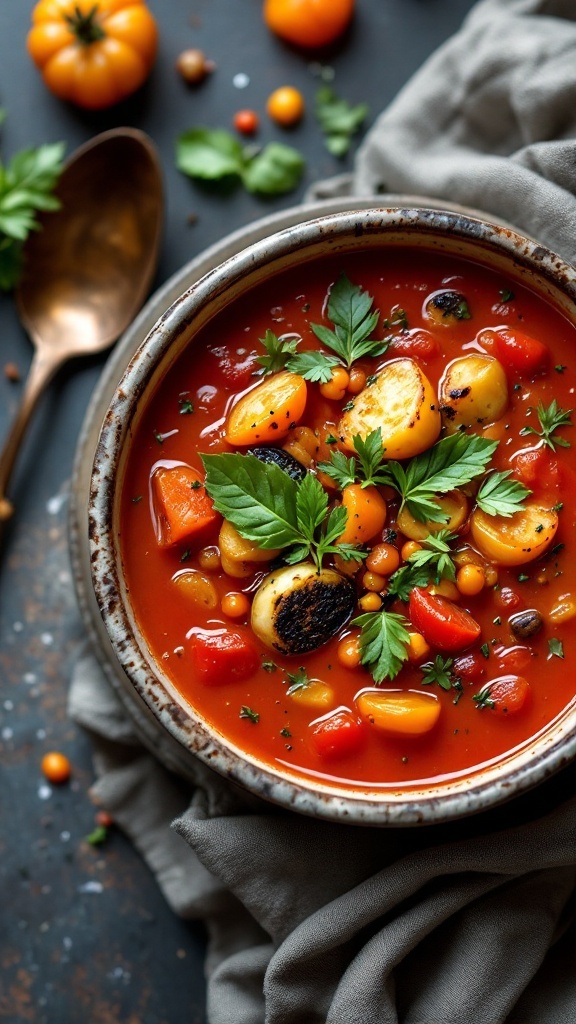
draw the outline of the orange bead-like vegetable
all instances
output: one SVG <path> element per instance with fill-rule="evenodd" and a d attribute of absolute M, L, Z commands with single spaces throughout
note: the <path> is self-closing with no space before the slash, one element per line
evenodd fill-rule
<path fill-rule="evenodd" d="M 150 72 L 156 57 L 158 35 L 156 21 L 142 0 L 39 0 L 32 12 L 32 25 L 27 38 L 28 53 L 41 72 L 46 85 L 57 97 L 88 109 L 101 109 L 109 107 L 128 97 L 144 83 Z"/>
<path fill-rule="evenodd" d="M 304 113 L 305 106 L 302 94 L 299 90 L 291 86 L 284 86 L 275 90 L 268 98 L 266 108 L 269 117 L 278 124 L 284 127 L 291 127 L 300 121 Z"/>
<path fill-rule="evenodd" d="M 67 756 L 62 753 L 55 751 L 50 751 L 43 756 L 41 763 L 41 768 L 44 775 L 48 781 L 54 784 L 61 784 L 69 780 L 71 773 L 71 765 Z"/>
<path fill-rule="evenodd" d="M 312 49 L 327 46 L 340 37 L 347 28 L 354 12 L 355 0 L 264 0 L 263 13 L 265 23 L 271 31 L 287 42 L 306 49 Z"/>

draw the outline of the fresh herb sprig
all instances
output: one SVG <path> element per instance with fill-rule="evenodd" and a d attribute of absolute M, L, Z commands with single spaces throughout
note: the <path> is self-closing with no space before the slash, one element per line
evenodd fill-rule
<path fill-rule="evenodd" d="M 30 233 L 40 227 L 36 216 L 39 211 L 54 211 L 60 208 L 60 202 L 53 194 L 63 167 L 64 143 L 53 143 L 25 150 L 16 154 L 7 165 L 0 161 L 0 289 L 10 291 L 17 285 L 22 269 L 22 246 Z"/>
<path fill-rule="evenodd" d="M 380 315 L 378 310 L 373 310 L 373 298 L 359 286 L 353 284 L 343 272 L 330 290 L 327 306 L 327 315 L 333 325 L 334 330 L 322 324 L 311 324 L 311 328 L 320 342 L 336 354 L 348 370 L 354 361 L 365 356 L 375 357 L 384 353 L 388 345 L 386 340 L 370 338 L 378 324 Z"/>
<path fill-rule="evenodd" d="M 432 582 L 438 584 L 442 578 L 454 581 L 456 575 L 456 571 L 449 544 L 456 539 L 456 535 L 451 533 L 447 530 L 441 530 L 434 534 L 430 534 L 421 543 L 423 548 L 412 553 L 406 562 L 390 576 L 386 594 L 387 601 L 395 599 L 408 602 L 412 590 L 416 587 L 424 587 Z"/>
<path fill-rule="evenodd" d="M 326 149 L 334 156 L 340 158 L 346 155 L 350 148 L 353 136 L 360 131 L 369 111 L 368 105 L 364 103 L 352 105 L 346 100 L 338 96 L 330 86 L 325 85 L 318 89 L 315 99 L 315 114 L 325 138 Z"/>
<path fill-rule="evenodd" d="M 359 548 L 349 543 L 338 543 L 338 538 L 343 533 L 347 518 L 347 511 L 342 505 L 328 511 L 328 496 L 314 474 L 307 474 L 301 482 L 295 481 L 274 464 L 265 464 L 250 453 L 244 454 L 234 452 L 202 456 L 206 476 L 205 486 L 217 510 L 234 525 L 241 535 L 266 550 L 284 549 L 284 558 L 290 564 L 311 558 L 319 570 L 326 555 L 337 554 L 345 560 L 361 560 L 366 554 Z"/>
<path fill-rule="evenodd" d="M 397 613 L 384 610 L 365 613 L 353 619 L 351 624 L 361 626 L 360 641 L 361 663 L 369 669 L 376 685 L 387 679 L 392 680 L 397 676 L 408 657 L 409 633 L 409 624 L 405 617 Z"/>
<path fill-rule="evenodd" d="M 499 515 L 505 517 L 509 517 L 516 513 L 521 508 L 524 501 L 532 492 L 519 481 L 511 478 L 511 471 L 495 471 L 488 474 L 482 482 L 476 496 L 476 502 L 483 511 L 492 516 Z"/>
<path fill-rule="evenodd" d="M 540 426 L 540 430 L 528 425 L 521 428 L 520 432 L 521 436 L 534 435 L 542 439 L 544 443 L 554 451 L 559 447 L 567 448 L 571 446 L 569 441 L 556 435 L 556 431 L 561 427 L 573 425 L 571 418 L 573 410 L 563 410 L 554 398 L 548 407 L 544 407 L 543 403 L 539 403 L 536 410 Z"/>
<path fill-rule="evenodd" d="M 291 335 L 284 337 L 279 337 L 271 330 L 267 329 L 264 337 L 260 339 L 266 353 L 256 358 L 261 368 L 257 373 L 261 375 L 278 372 L 284 369 L 299 374 L 307 380 L 314 382 L 326 383 L 331 379 L 333 367 L 341 364 L 336 357 L 314 350 L 297 351 L 301 338 Z"/>

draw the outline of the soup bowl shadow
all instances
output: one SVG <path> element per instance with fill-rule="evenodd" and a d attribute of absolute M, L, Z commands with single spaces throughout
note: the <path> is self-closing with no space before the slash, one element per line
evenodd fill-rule
<path fill-rule="evenodd" d="M 497 760 L 453 778 L 408 785 L 358 786 L 342 785 L 337 779 L 297 776 L 280 764 L 266 763 L 232 742 L 179 693 L 159 659 L 152 655 L 133 607 L 124 571 L 119 540 L 119 497 L 134 428 L 152 392 L 204 326 L 231 302 L 274 275 L 323 257 L 393 247 L 421 249 L 477 262 L 532 290 L 576 324 L 576 271 L 555 254 L 508 227 L 457 212 L 413 206 L 365 209 L 332 213 L 288 227 L 247 246 L 205 274 L 166 308 L 127 366 L 104 415 L 91 474 L 88 513 L 90 582 L 108 642 L 137 706 L 136 715 L 144 721 L 149 746 L 169 746 L 176 771 L 193 778 L 197 765 L 204 765 L 261 798 L 303 814 L 360 825 L 397 826 L 439 823 L 485 810 L 537 786 L 573 760 L 576 754 L 576 701 L 532 739 Z"/>

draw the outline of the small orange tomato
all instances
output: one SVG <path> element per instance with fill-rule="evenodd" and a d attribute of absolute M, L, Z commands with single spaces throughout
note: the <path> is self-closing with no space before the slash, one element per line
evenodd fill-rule
<path fill-rule="evenodd" d="M 284 127 L 291 127 L 300 121 L 304 113 L 305 106 L 302 94 L 299 90 L 291 86 L 283 86 L 275 90 L 268 98 L 266 108 L 269 117 L 278 124 Z"/>
<path fill-rule="evenodd" d="M 299 47 L 311 49 L 327 46 L 336 40 L 347 28 L 354 12 L 355 0 L 264 0 L 263 15 L 265 23 L 270 30 L 285 41 Z"/>
<path fill-rule="evenodd" d="M 142 0 L 39 0 L 32 12 L 32 25 L 27 38 L 27 48 L 30 56 L 41 72 L 46 86 L 58 97 L 88 109 L 103 109 L 121 101 L 137 90 L 146 80 L 156 57 L 158 35 L 156 21 Z"/>
<path fill-rule="evenodd" d="M 259 125 L 259 118 L 257 113 L 252 110 L 247 109 L 237 111 L 233 119 L 233 124 L 235 128 L 239 133 L 247 135 L 253 135 L 258 131 Z"/>
<path fill-rule="evenodd" d="M 65 782 L 70 778 L 71 772 L 71 765 L 69 760 L 63 753 L 52 751 L 44 755 L 41 762 L 41 769 L 47 780 L 54 784 L 61 784 Z"/>

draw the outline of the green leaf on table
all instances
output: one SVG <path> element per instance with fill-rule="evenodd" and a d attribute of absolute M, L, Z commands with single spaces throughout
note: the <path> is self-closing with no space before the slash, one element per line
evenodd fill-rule
<path fill-rule="evenodd" d="M 37 212 L 57 210 L 61 205 L 53 193 L 63 167 L 64 143 L 52 143 L 18 152 L 7 165 L 0 161 L 0 289 L 9 291 L 16 285 L 20 275 L 22 262 L 21 257 L 22 245 L 30 233 L 38 228 Z"/>
<path fill-rule="evenodd" d="M 365 102 L 353 106 L 346 100 L 338 96 L 330 86 L 324 85 L 317 91 L 315 99 L 315 114 L 325 138 L 326 147 L 333 156 L 340 158 L 346 155 L 350 148 L 353 136 L 359 132 L 369 112 L 369 107 Z"/>
<path fill-rule="evenodd" d="M 191 177 L 208 181 L 219 181 L 236 178 L 250 192 L 265 195 L 278 195 L 294 190 L 299 183 L 305 166 L 304 157 L 293 148 L 281 143 L 271 143 L 260 149 L 245 146 L 229 132 L 223 129 L 193 128 L 181 134 L 176 143 L 176 168 Z"/>
<path fill-rule="evenodd" d="M 242 174 L 242 178 L 244 185 L 249 192 L 265 195 L 280 195 L 294 190 L 300 182 L 305 165 L 305 161 L 302 155 L 294 148 L 284 144 L 272 142 L 267 145 L 258 153 L 246 161 Z"/>

